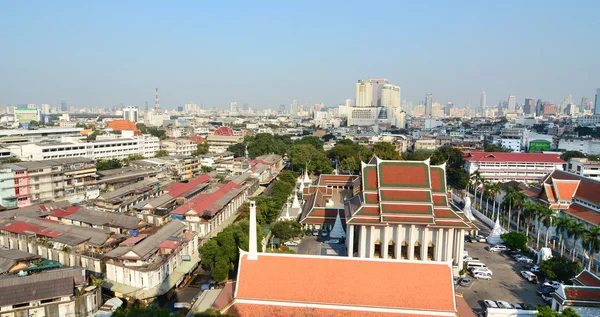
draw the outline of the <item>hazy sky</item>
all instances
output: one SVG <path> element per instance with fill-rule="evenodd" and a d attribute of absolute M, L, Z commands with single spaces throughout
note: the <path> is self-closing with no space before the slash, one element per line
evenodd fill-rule
<path fill-rule="evenodd" d="M 402 99 L 418 102 L 430 91 L 439 102 L 471 103 L 478 106 L 481 90 L 487 90 L 488 106 L 514 93 L 521 104 L 526 96 L 559 102 L 570 93 L 578 104 L 583 95 L 593 101 L 596 88 L 600 88 L 600 1 L 349 1 L 189 1 L 43 1 L 7 1 L 0 1 L 0 104 L 37 103 L 58 104 L 62 97 L 75 106 L 109 106 L 120 103 L 143 106 L 145 101 L 154 104 L 154 87 L 159 87 L 162 107 L 173 108 L 187 102 L 225 108 L 230 100 L 258 108 L 275 107 L 293 101 L 335 105 L 355 96 L 355 83 L 359 78 L 385 77 L 402 88 Z"/>

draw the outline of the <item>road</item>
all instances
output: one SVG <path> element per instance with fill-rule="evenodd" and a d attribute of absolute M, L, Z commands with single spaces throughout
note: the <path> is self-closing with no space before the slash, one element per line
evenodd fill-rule
<path fill-rule="evenodd" d="M 473 280 L 473 284 L 466 288 L 459 286 L 456 287 L 457 292 L 462 292 L 465 299 L 471 308 L 481 311 L 482 307 L 481 302 L 486 299 L 493 300 L 502 300 L 513 303 L 523 303 L 534 306 L 545 304 L 541 298 L 536 292 L 538 285 L 530 283 L 520 276 L 520 271 L 524 269 L 524 265 L 513 260 L 509 257 L 498 252 L 490 252 L 484 249 L 487 243 L 470 243 L 466 242 L 464 248 L 468 251 L 469 256 L 478 258 L 489 267 L 493 274 L 492 280 Z M 480 230 L 480 234 L 487 236 L 491 230 L 475 218 L 474 223 Z"/>
<path fill-rule="evenodd" d="M 297 248 L 297 254 L 317 255 L 321 255 L 321 242 L 319 242 L 315 236 L 306 236 L 300 243 Z"/>
<path fill-rule="evenodd" d="M 209 271 L 203 271 L 200 266 L 194 273 L 191 281 L 183 287 L 176 289 L 171 298 L 167 300 L 164 296 L 159 297 L 159 302 L 160 306 L 171 311 L 175 311 L 174 306 L 175 302 L 190 303 L 190 305 L 195 296 L 201 294 L 201 286 L 211 280 Z"/>

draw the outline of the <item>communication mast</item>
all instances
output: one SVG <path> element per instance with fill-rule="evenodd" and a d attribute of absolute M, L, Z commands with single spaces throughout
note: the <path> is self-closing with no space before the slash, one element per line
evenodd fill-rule
<path fill-rule="evenodd" d="M 155 88 L 155 104 L 154 109 L 158 111 L 159 109 L 160 111 L 159 96 L 158 88 Z"/>

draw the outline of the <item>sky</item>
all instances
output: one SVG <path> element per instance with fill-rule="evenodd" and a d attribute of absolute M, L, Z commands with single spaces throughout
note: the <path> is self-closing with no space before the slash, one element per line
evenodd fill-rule
<path fill-rule="evenodd" d="M 355 97 L 355 84 L 358 79 L 384 77 L 402 88 L 402 99 L 419 103 L 429 91 L 437 102 L 478 105 L 481 91 L 487 91 L 487 105 L 493 105 L 513 94 L 521 104 L 527 96 L 559 103 L 570 93 L 577 105 L 583 96 L 593 100 L 596 89 L 600 87 L 600 1 L 399 1 L 112 1 L 0 1 L 0 104 L 48 103 L 58 105 L 62 99 L 75 106 L 107 107 L 117 104 L 144 106 L 144 102 L 154 104 L 154 88 L 159 87 L 162 108 L 173 109 L 188 102 L 226 109 L 231 101 L 257 108 L 274 108 L 298 100 L 300 104 L 322 103 L 333 106 Z"/>

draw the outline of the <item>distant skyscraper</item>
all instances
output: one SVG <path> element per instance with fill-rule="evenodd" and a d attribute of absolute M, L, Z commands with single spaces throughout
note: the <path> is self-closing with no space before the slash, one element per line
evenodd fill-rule
<path fill-rule="evenodd" d="M 535 103 L 534 99 L 530 98 L 526 98 L 528 99 L 525 99 L 524 108 L 524 113 L 528 115 L 534 113 L 535 111 Z"/>
<path fill-rule="evenodd" d="M 237 102 L 233 101 L 234 102 L 230 102 L 230 113 L 237 113 L 239 111 L 238 107 Z"/>
<path fill-rule="evenodd" d="M 345 106 L 347 107 L 351 107 L 353 103 L 352 104 L 352 99 L 346 99 L 344 103 Z"/>
<path fill-rule="evenodd" d="M 41 107 L 41 113 L 44 114 L 50 114 L 50 110 L 51 108 L 50 104 L 42 104 Z"/>
<path fill-rule="evenodd" d="M 536 103 L 536 111 L 535 115 L 537 116 L 541 116 L 543 113 L 543 106 L 544 104 L 542 100 L 540 99 L 538 99 Z"/>
<path fill-rule="evenodd" d="M 366 80 L 359 80 L 356 85 L 356 103 L 355 103 L 357 107 L 366 107 L 381 106 L 382 89 L 385 84 L 389 84 L 389 81 L 386 79 L 368 79 Z"/>
<path fill-rule="evenodd" d="M 139 111 L 137 107 L 132 106 L 128 106 L 123 108 L 123 119 L 126 120 L 133 121 L 131 122 L 137 123 L 138 121 L 138 115 Z"/>
<path fill-rule="evenodd" d="M 516 105 L 516 97 L 513 95 L 509 95 L 508 100 L 508 110 L 511 111 L 515 111 Z"/>
<path fill-rule="evenodd" d="M 296 116 L 298 113 L 298 104 L 297 100 L 293 100 L 293 101 L 290 105 L 290 115 Z"/>
<path fill-rule="evenodd" d="M 425 115 L 431 115 L 432 113 L 432 95 L 431 93 L 427 93 L 426 95 L 425 104 Z"/>
<path fill-rule="evenodd" d="M 389 84 L 385 84 L 382 86 L 381 97 L 381 106 L 388 108 L 400 107 L 401 100 L 401 90 L 399 86 Z"/>
<path fill-rule="evenodd" d="M 61 112 L 67 112 L 68 110 L 68 106 L 66 100 L 61 100 L 61 107 L 60 105 Z"/>
<path fill-rule="evenodd" d="M 249 110 L 249 106 L 248 103 L 244 103 L 243 106 L 243 111 L 248 111 Z"/>
<path fill-rule="evenodd" d="M 596 91 L 596 93 L 594 105 L 594 114 L 598 115 L 599 113 L 600 115 L 600 89 L 599 87 Z"/>
<path fill-rule="evenodd" d="M 279 111 L 281 113 L 286 113 L 286 108 L 285 104 L 280 104 Z"/>
<path fill-rule="evenodd" d="M 584 111 L 589 109 L 589 102 L 587 97 L 583 97 L 581 101 L 580 110 L 581 113 L 585 112 Z"/>
<path fill-rule="evenodd" d="M 184 112 L 184 107 L 180 106 L 178 106 L 177 109 L 178 112 Z"/>
<path fill-rule="evenodd" d="M 444 110 L 446 116 L 451 116 L 452 112 L 452 110 L 454 107 L 453 103 L 452 102 L 448 102 Z M 485 96 L 485 92 L 481 95 L 484 96 Z M 485 105 L 485 98 L 484 100 L 483 98 L 484 102 L 483 104 Z M 486 106 L 482 107 L 483 108 Z"/>
<path fill-rule="evenodd" d="M 486 109 L 486 93 L 484 90 L 481 94 L 480 104 L 480 108 L 484 109 L 485 107 Z"/>

